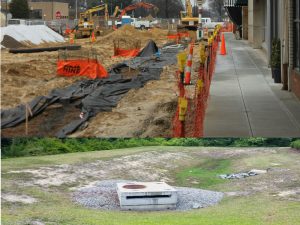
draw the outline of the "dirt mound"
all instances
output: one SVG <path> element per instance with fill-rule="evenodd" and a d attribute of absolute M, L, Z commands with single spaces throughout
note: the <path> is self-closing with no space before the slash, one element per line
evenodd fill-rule
<path fill-rule="evenodd" d="M 128 25 L 126 25 L 111 33 L 103 37 L 98 39 L 97 43 L 101 43 L 104 41 L 113 41 L 119 39 L 127 39 L 128 41 L 133 40 L 133 39 L 142 41 L 144 45 L 148 40 L 152 39 L 159 43 L 160 45 L 160 42 L 166 42 L 166 38 L 168 31 L 166 30 L 161 29 L 157 28 L 154 28 L 150 30 L 138 30 L 133 27 L 134 26 Z"/>
<path fill-rule="evenodd" d="M 1 45 L 5 47 L 6 48 L 18 48 L 25 47 L 25 45 L 19 42 L 10 36 L 6 35 L 5 34 L 1 43 Z"/>

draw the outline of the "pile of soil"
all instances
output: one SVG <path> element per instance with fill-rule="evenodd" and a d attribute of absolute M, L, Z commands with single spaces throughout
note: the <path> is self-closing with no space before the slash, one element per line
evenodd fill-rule
<path fill-rule="evenodd" d="M 1 44 L 3 46 L 6 48 L 19 48 L 27 46 L 19 42 L 10 36 L 6 35 L 4 35 Z"/>
<path fill-rule="evenodd" d="M 104 41 L 110 42 L 110 41 L 122 38 L 125 39 L 131 40 L 132 39 L 140 40 L 142 43 L 142 45 L 146 43 L 148 40 L 152 39 L 159 44 L 161 44 L 161 42 L 165 43 L 167 41 L 166 38 L 168 31 L 166 30 L 161 29 L 157 28 L 154 28 L 150 30 L 145 30 L 143 31 L 135 29 L 133 26 L 129 25 L 125 25 L 114 32 L 104 37 L 99 39 L 96 43 L 98 43 Z"/>

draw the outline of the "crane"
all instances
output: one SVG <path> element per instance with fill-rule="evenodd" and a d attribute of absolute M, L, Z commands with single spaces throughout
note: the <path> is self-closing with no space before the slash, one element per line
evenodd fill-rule
<path fill-rule="evenodd" d="M 159 9 L 155 5 L 148 3 L 143 2 L 139 2 L 134 4 L 133 4 L 126 7 L 122 10 L 120 16 L 119 14 L 119 19 L 123 18 L 121 17 L 123 16 L 129 11 L 131 11 L 138 8 L 153 9 L 154 9 L 155 13 L 157 13 Z"/>
<path fill-rule="evenodd" d="M 177 29 L 180 30 L 197 30 L 197 29 L 199 22 L 199 18 L 197 17 L 193 17 L 193 10 L 192 5 L 190 1 L 191 0 L 185 0 L 185 5 L 186 11 L 181 11 L 181 25 L 178 25 Z"/>
<path fill-rule="evenodd" d="M 100 30 L 96 30 L 95 27 L 95 25 L 93 19 L 93 13 L 105 10 L 105 19 L 107 22 L 108 18 L 108 6 L 107 4 L 104 4 L 94 7 L 91 8 L 82 13 L 80 13 L 80 16 L 78 25 L 75 29 L 77 30 L 76 35 L 78 37 L 87 37 L 91 36 L 92 32 L 95 31 L 97 35 L 100 35 Z"/>

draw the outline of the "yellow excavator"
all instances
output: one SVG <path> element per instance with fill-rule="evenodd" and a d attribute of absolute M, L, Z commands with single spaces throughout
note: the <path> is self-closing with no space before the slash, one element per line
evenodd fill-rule
<path fill-rule="evenodd" d="M 189 30 L 196 31 L 198 27 L 199 22 L 199 18 L 197 17 L 193 17 L 193 10 L 192 5 L 190 1 L 191 0 L 186 0 L 185 3 L 186 11 L 181 11 L 181 24 L 177 26 L 177 30 L 180 31 L 185 31 Z"/>
<path fill-rule="evenodd" d="M 93 31 L 94 31 L 95 35 L 100 36 L 100 29 L 95 27 L 95 24 L 93 18 L 93 13 L 105 10 L 105 20 L 107 21 L 109 16 L 108 13 L 108 6 L 107 4 L 103 4 L 89 9 L 82 13 L 80 13 L 80 16 L 78 24 L 74 29 L 76 29 L 76 38 L 89 37 L 91 36 Z"/>

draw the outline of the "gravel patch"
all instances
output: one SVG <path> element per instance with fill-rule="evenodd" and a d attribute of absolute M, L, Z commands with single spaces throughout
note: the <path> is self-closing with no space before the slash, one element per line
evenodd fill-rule
<path fill-rule="evenodd" d="M 113 210 L 121 210 L 119 204 L 118 195 L 116 190 L 117 186 L 117 183 L 122 183 L 133 182 L 126 180 L 107 180 L 94 183 L 94 187 L 89 186 L 80 188 L 75 192 L 73 193 L 72 197 L 75 202 L 85 207 L 96 209 Z M 194 209 L 203 208 L 215 205 L 220 202 L 224 195 L 223 193 L 193 188 L 179 187 L 174 187 L 178 192 L 178 201 L 177 205 L 176 210 L 180 211 L 184 211 Z"/>

